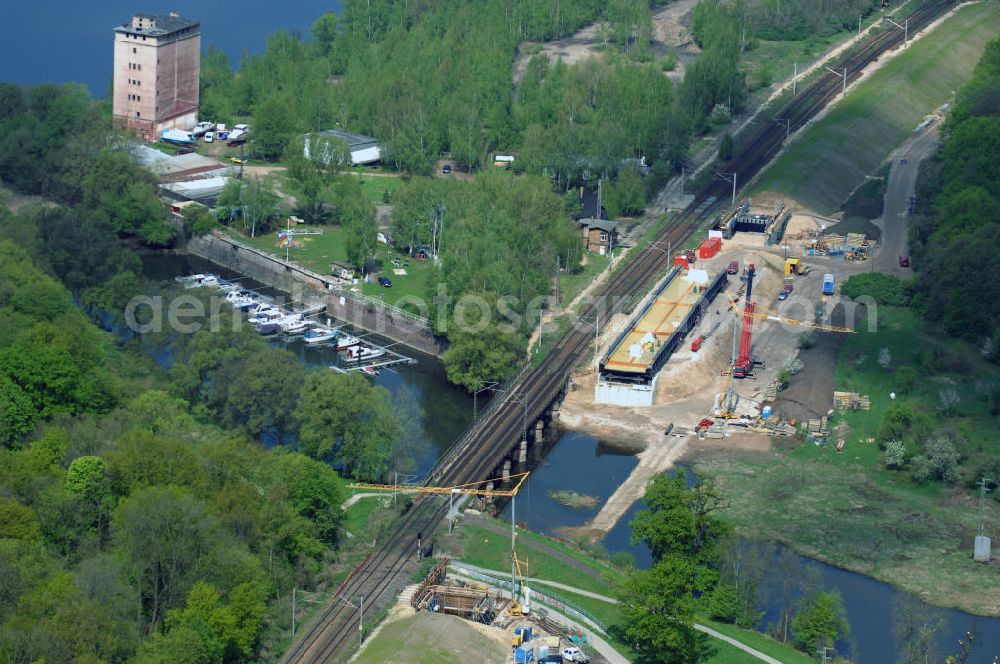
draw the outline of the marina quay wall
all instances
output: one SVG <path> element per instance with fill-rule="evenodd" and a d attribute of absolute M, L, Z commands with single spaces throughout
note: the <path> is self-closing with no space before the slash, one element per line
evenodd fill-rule
<path fill-rule="evenodd" d="M 281 291 L 288 293 L 292 302 L 307 304 L 325 303 L 328 317 L 400 343 L 422 352 L 439 357 L 447 347 L 444 340 L 434 335 L 429 321 L 411 313 L 346 289 L 345 284 L 331 276 L 320 274 L 266 253 L 218 233 L 191 238 L 185 247 L 188 252 L 222 267 Z"/>

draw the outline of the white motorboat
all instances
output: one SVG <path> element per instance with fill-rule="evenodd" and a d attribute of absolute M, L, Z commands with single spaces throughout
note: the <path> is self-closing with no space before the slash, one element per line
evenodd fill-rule
<path fill-rule="evenodd" d="M 376 359 L 385 355 L 386 350 L 382 348 L 359 345 L 348 349 L 342 353 L 343 359 L 350 362 L 364 362 Z"/>
<path fill-rule="evenodd" d="M 224 282 L 220 281 L 217 285 L 217 288 L 221 291 L 227 293 L 238 291 L 240 288 L 238 284 L 231 282 Z"/>
<path fill-rule="evenodd" d="M 318 344 L 328 342 L 336 339 L 338 333 L 336 329 L 319 326 L 314 326 L 305 332 L 303 336 L 304 343 L 309 344 Z"/>
<path fill-rule="evenodd" d="M 310 327 L 310 323 L 297 313 L 276 321 L 281 328 L 282 332 L 289 335 L 295 335 L 304 333 Z"/>
<path fill-rule="evenodd" d="M 249 319 L 250 323 L 256 326 L 272 323 L 276 324 L 281 320 L 286 317 L 285 313 L 276 309 L 269 309 L 267 310 L 263 310 Z"/>
<path fill-rule="evenodd" d="M 245 310 L 249 309 L 258 303 L 250 291 L 242 290 L 232 290 L 227 293 L 226 298 L 227 302 L 236 309 Z"/>
<path fill-rule="evenodd" d="M 187 288 L 214 287 L 218 287 L 220 283 L 219 279 L 216 275 L 208 274 L 197 274 L 187 277 L 179 277 L 175 279 Z"/>
<path fill-rule="evenodd" d="M 350 335 L 342 334 L 337 338 L 337 350 L 340 351 L 349 349 L 359 345 L 362 341 L 358 338 Z"/>

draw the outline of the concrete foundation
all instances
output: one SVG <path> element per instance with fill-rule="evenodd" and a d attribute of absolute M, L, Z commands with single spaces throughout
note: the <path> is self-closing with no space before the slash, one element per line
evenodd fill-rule
<path fill-rule="evenodd" d="M 650 407 L 654 405 L 654 397 L 659 377 L 657 374 L 650 384 L 633 384 L 621 383 L 599 380 L 595 388 L 595 402 L 601 404 L 635 407 Z"/>
<path fill-rule="evenodd" d="M 974 552 L 974 561 L 979 562 L 989 562 L 991 557 L 991 537 L 980 535 L 975 537 Z"/>
<path fill-rule="evenodd" d="M 528 444 L 526 439 L 522 439 L 519 444 L 518 461 L 519 464 L 524 464 L 527 460 L 527 454 Z"/>

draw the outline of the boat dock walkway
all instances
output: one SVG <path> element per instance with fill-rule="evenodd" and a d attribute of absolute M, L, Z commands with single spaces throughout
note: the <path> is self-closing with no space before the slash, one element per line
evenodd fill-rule
<path fill-rule="evenodd" d="M 357 371 L 375 373 L 378 369 L 403 364 L 416 364 L 417 360 L 394 349 L 398 342 L 387 346 L 370 335 L 360 333 L 343 325 L 336 325 L 327 317 L 325 325 L 316 319 L 327 311 L 327 304 L 322 299 L 314 298 L 304 301 L 282 302 L 255 289 L 245 288 L 238 279 L 226 280 L 213 275 L 195 275 L 191 277 L 177 278 L 178 282 L 190 288 L 191 280 L 205 281 L 204 287 L 213 287 L 226 292 L 238 290 L 257 303 L 276 309 L 288 316 L 299 316 L 304 319 L 312 319 L 310 328 L 335 333 L 329 340 L 311 344 L 307 343 L 305 347 L 327 350 L 343 348 L 335 363 L 329 368 L 342 373 Z M 303 332 L 293 333 L 282 332 L 269 337 L 281 336 L 287 340 L 302 337 Z M 353 359 L 346 356 L 347 348 L 358 351 L 359 358 Z M 353 343 L 345 349 L 340 345 L 347 336 Z M 367 352 L 368 357 L 359 357 Z"/>

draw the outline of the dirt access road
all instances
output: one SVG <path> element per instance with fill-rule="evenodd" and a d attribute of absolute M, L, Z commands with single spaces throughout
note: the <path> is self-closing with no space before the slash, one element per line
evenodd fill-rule
<path fill-rule="evenodd" d="M 912 276 L 912 269 L 899 267 L 898 256 L 908 255 L 908 214 L 910 197 L 914 195 L 920 164 L 926 158 L 932 154 L 937 147 L 938 135 L 937 120 L 919 133 L 914 134 L 892 155 L 892 163 L 884 201 L 883 213 L 880 218 L 872 221 L 882 230 L 882 241 L 881 246 L 875 258 L 875 271 L 906 277 Z M 901 160 L 906 159 L 905 165 Z"/>

